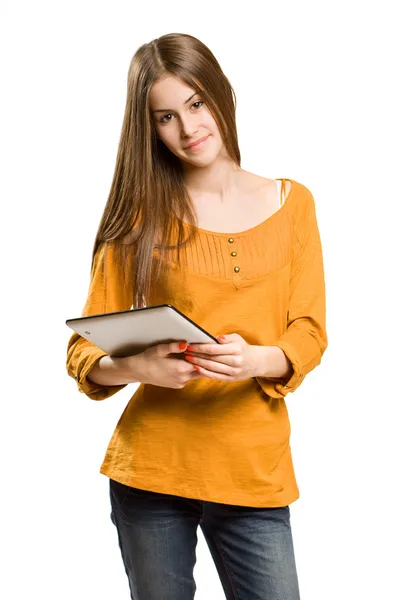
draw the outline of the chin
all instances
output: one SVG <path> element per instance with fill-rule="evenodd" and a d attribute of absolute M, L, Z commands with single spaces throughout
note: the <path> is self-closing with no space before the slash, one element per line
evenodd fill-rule
<path fill-rule="evenodd" d="M 207 166 L 213 163 L 217 159 L 218 155 L 213 152 L 203 156 L 193 157 L 194 158 L 189 157 L 185 157 L 181 159 L 188 164 L 190 164 L 194 166 L 203 167 Z"/>

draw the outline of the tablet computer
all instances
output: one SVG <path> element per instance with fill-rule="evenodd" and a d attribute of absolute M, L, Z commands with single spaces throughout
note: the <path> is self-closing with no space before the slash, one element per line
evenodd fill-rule
<path fill-rule="evenodd" d="M 152 306 L 116 312 L 106 313 L 70 319 L 66 319 L 66 325 L 99 348 L 114 357 L 124 357 L 137 354 L 154 345 L 178 341 L 185 341 L 189 343 L 219 343 L 217 339 L 173 306 L 168 304 Z"/>

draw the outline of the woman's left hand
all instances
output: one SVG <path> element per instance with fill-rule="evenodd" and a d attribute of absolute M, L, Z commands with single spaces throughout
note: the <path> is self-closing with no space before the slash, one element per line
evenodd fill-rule
<path fill-rule="evenodd" d="M 213 379 L 225 381 L 237 381 L 247 379 L 260 375 L 260 346 L 249 345 L 239 334 L 233 333 L 217 337 L 219 343 L 209 343 L 191 344 L 184 353 L 185 359 L 191 363 L 198 371 L 203 376 Z"/>

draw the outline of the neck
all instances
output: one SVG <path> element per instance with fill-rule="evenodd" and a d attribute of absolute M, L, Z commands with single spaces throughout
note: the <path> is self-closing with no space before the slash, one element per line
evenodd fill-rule
<path fill-rule="evenodd" d="M 186 164 L 184 168 L 184 178 L 185 184 L 192 198 L 203 197 L 223 199 L 231 195 L 237 189 L 238 181 L 238 174 L 243 170 L 230 159 L 220 157 L 212 163 L 204 167 L 194 167 Z"/>

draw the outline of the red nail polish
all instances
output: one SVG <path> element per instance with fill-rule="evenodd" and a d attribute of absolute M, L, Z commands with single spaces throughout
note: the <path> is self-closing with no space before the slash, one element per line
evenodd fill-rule
<path fill-rule="evenodd" d="M 186 360 L 191 361 L 195 360 L 194 359 L 194 357 L 187 355 L 186 356 Z"/>
<path fill-rule="evenodd" d="M 183 342 L 179 343 L 179 347 L 182 351 L 183 350 L 186 348 L 187 343 L 186 342 Z"/>
<path fill-rule="evenodd" d="M 192 351 L 195 349 L 191 346 L 188 346 L 187 349 L 188 351 Z"/>

